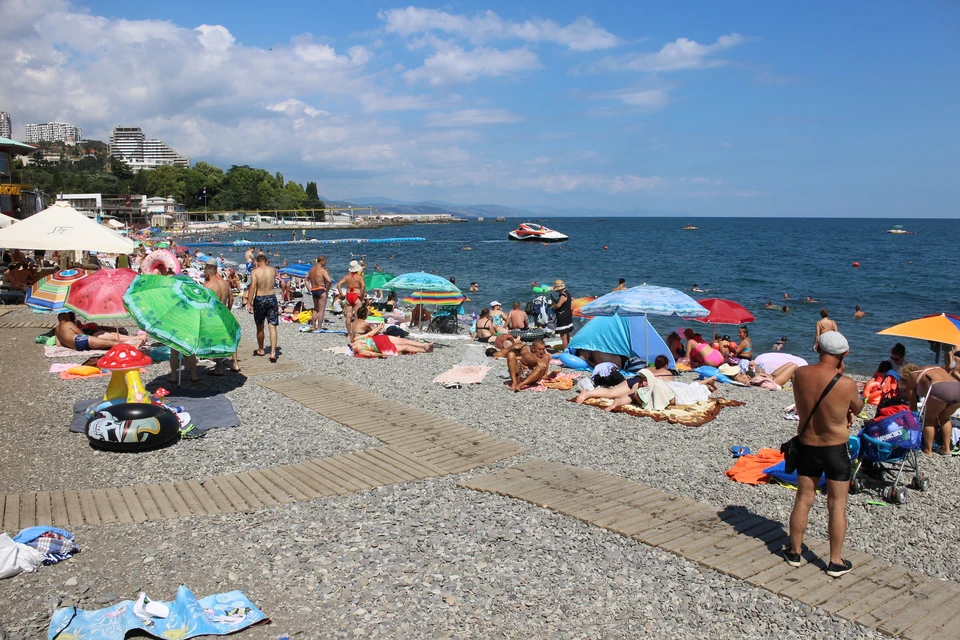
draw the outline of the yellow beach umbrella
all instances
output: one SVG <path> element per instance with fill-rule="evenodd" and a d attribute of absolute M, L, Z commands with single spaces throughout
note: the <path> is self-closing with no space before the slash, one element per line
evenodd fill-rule
<path fill-rule="evenodd" d="M 960 316 L 940 313 L 942 314 L 932 315 L 902 323 L 878 332 L 878 335 L 890 335 L 930 341 L 953 345 L 960 345 Z"/>

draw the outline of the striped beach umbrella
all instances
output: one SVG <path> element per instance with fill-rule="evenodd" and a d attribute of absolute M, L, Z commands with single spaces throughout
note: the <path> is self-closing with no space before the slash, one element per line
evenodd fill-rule
<path fill-rule="evenodd" d="M 436 275 L 423 272 L 414 272 L 401 275 L 384 284 L 382 288 L 388 290 L 398 290 L 424 292 L 437 292 L 461 294 L 461 291 L 455 285 L 445 278 Z"/>
<path fill-rule="evenodd" d="M 57 311 L 64 308 L 71 284 L 89 275 L 93 271 L 81 269 L 68 269 L 58 271 L 39 280 L 31 287 L 25 299 L 26 304 L 37 309 Z"/>
<path fill-rule="evenodd" d="M 457 306 L 470 299 L 459 293 L 451 293 L 420 291 L 414 291 L 408 296 L 403 298 L 403 302 L 410 304 L 423 304 L 443 306 Z"/>

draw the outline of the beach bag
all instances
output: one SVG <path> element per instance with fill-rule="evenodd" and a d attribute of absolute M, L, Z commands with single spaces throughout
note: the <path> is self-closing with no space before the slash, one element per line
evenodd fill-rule
<path fill-rule="evenodd" d="M 431 328 L 434 332 L 444 334 L 456 334 L 459 330 L 458 322 L 456 316 L 448 315 L 446 316 L 439 316 L 434 318 L 431 324 Z"/>
<path fill-rule="evenodd" d="M 801 443 L 800 439 L 803 433 L 816 413 L 822 401 L 828 394 L 836 384 L 842 376 L 842 373 L 838 372 L 824 390 L 814 406 L 810 414 L 796 436 L 781 444 L 780 450 L 784 455 L 784 472 L 787 474 L 792 474 L 796 471 Z"/>
<path fill-rule="evenodd" d="M 407 338 L 408 333 L 398 326 L 396 325 L 389 325 L 381 332 L 385 335 L 397 337 L 402 338 Z"/>
<path fill-rule="evenodd" d="M 528 315 L 533 316 L 535 325 L 543 327 L 548 325 L 550 321 L 549 303 L 547 297 L 543 296 L 537 296 L 532 300 L 530 305 L 531 307 L 528 311 Z"/>
<path fill-rule="evenodd" d="M 619 369 L 615 367 L 607 376 L 596 375 L 592 376 L 591 380 L 596 387 L 600 387 L 611 388 L 616 386 L 625 381 L 625 378 Z"/>

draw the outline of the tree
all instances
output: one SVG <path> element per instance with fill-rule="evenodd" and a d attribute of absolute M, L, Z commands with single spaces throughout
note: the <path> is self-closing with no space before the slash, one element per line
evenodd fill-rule
<path fill-rule="evenodd" d="M 318 190 L 316 182 L 310 181 L 307 185 L 305 192 L 307 197 L 305 204 L 305 208 L 312 209 L 323 209 L 325 206 L 323 202 L 319 197 Z"/>
<path fill-rule="evenodd" d="M 110 169 L 111 173 L 121 180 L 128 180 L 132 178 L 134 174 L 127 163 L 118 157 L 112 155 L 109 157 Z"/>

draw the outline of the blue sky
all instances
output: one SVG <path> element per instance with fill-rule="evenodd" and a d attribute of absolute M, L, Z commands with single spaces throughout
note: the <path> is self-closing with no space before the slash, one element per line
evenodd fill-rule
<path fill-rule="evenodd" d="M 960 5 L 954 2 L 718 3 L 486 3 L 414 4 L 283 2 L 65 2 L 61 0 L 3 0 L 0 55 L 15 62 L 0 69 L 0 109 L 12 112 L 16 134 L 24 123 L 61 119 L 83 126 L 86 136 L 105 139 L 114 125 L 138 125 L 198 161 L 261 166 L 299 181 L 317 180 L 321 193 L 334 199 L 378 195 L 406 201 L 427 200 L 692 215 L 955 217 L 957 213 L 960 128 Z"/>

